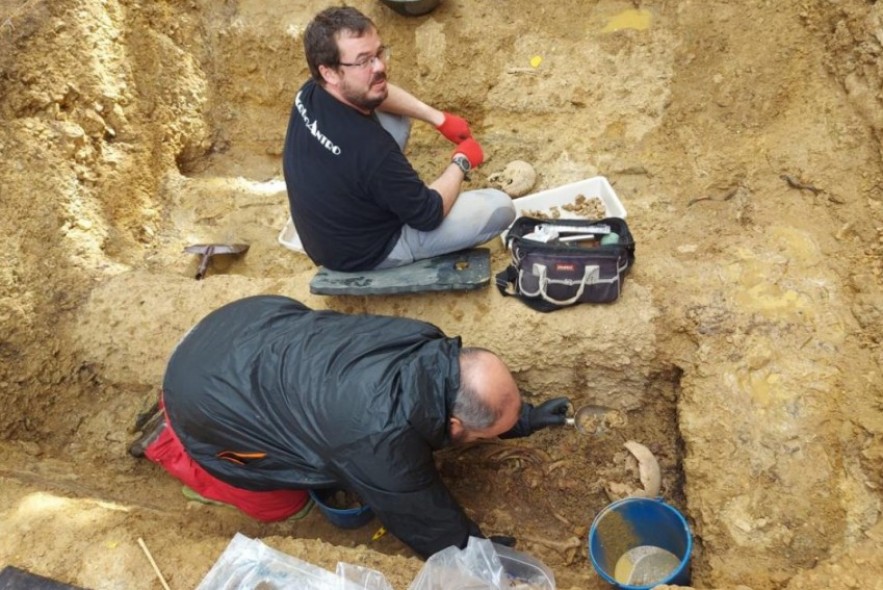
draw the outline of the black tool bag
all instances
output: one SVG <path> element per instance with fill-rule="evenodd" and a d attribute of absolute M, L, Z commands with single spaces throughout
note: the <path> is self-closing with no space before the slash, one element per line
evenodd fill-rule
<path fill-rule="evenodd" d="M 547 312 L 580 303 L 605 303 L 614 301 L 619 297 L 624 279 L 634 262 L 635 243 L 627 224 L 623 218 L 607 218 L 599 220 L 554 220 L 520 217 L 512 225 L 506 237 L 506 242 L 512 256 L 512 262 L 506 270 L 496 275 L 496 284 L 503 295 L 518 297 L 528 306 L 538 311 Z"/>

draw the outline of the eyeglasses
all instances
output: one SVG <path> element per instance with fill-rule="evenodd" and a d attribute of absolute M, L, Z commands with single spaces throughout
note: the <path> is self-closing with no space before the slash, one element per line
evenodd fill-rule
<path fill-rule="evenodd" d="M 387 65 L 391 56 L 391 49 L 387 46 L 382 46 L 374 56 L 367 56 L 350 63 L 338 62 L 339 66 L 354 67 L 364 69 L 370 66 L 374 67 L 378 62 L 382 62 Z"/>

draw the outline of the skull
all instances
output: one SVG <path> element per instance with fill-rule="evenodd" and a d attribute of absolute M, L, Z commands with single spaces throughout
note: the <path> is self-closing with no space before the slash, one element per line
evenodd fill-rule
<path fill-rule="evenodd" d="M 504 170 L 490 175 L 488 179 L 491 184 L 495 185 L 505 192 L 511 197 L 519 197 L 528 193 L 533 187 L 536 181 L 536 173 L 532 165 L 527 162 L 520 160 L 515 160 L 508 163 Z"/>

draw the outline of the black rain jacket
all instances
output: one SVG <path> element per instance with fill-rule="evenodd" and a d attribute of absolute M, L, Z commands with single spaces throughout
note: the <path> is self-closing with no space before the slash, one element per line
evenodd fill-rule
<path fill-rule="evenodd" d="M 170 422 L 190 456 L 211 474 L 232 485 L 248 490 L 301 489 L 341 486 L 356 492 L 390 531 L 424 557 L 450 546 L 464 547 L 470 536 L 483 536 L 444 485 L 434 465 L 433 452 L 449 444 L 448 421 L 459 382 L 460 338 L 448 338 L 432 324 L 409 319 L 311 310 L 295 300 L 279 296 L 256 296 L 229 303 L 206 316 L 182 339 L 169 361 L 163 384 L 165 406 Z"/>

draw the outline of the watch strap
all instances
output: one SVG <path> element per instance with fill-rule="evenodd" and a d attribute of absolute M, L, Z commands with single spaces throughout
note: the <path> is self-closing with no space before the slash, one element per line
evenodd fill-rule
<path fill-rule="evenodd" d="M 471 169 L 471 164 L 466 156 L 462 154 L 455 154 L 452 158 L 452 162 L 460 168 L 464 175 L 465 180 L 469 180 L 469 173 Z"/>

